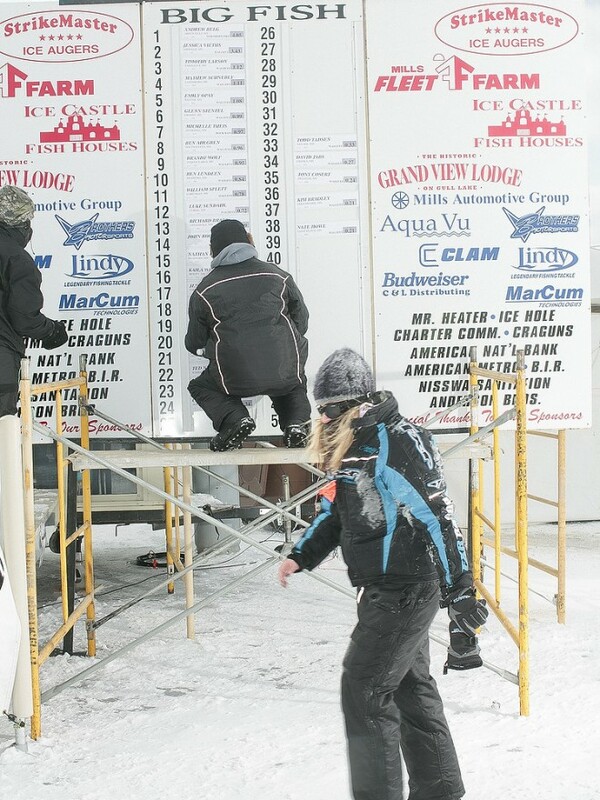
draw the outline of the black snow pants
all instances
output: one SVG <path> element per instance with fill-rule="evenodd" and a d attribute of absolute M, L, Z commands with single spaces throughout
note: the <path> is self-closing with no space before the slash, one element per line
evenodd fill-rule
<path fill-rule="evenodd" d="M 420 583 L 393 590 L 385 590 L 372 586 L 359 592 L 358 619 L 343 664 L 342 687 L 342 706 L 345 719 L 352 790 L 355 800 L 404 800 L 400 750 L 408 772 L 409 800 L 458 800 L 465 794 L 455 750 L 435 681 L 429 673 L 429 652 L 428 629 L 439 607 L 438 583 Z"/>
<path fill-rule="evenodd" d="M 216 431 L 221 430 L 222 426 L 229 426 L 248 416 L 248 411 L 241 397 L 225 393 L 213 378 L 208 369 L 188 383 L 188 390 L 195 401 L 204 411 L 211 421 Z M 311 411 L 310 403 L 307 396 L 306 381 L 302 385 L 298 385 L 286 394 L 270 394 L 268 390 L 261 393 L 270 397 L 282 431 L 291 424 L 304 424 L 310 420 Z"/>
<path fill-rule="evenodd" d="M 17 404 L 19 392 L 19 379 L 21 355 L 13 350 L 0 346 L 0 416 L 11 415 L 17 415 Z"/>

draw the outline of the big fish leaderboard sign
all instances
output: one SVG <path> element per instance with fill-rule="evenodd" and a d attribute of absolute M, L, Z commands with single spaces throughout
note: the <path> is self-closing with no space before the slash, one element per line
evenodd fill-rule
<path fill-rule="evenodd" d="M 411 4 L 388 0 L 369 2 L 367 30 L 377 361 L 379 383 L 398 391 L 404 412 L 423 423 L 467 394 L 469 351 L 475 345 L 481 367 L 513 374 L 517 351 L 524 350 L 527 372 L 527 420 L 531 428 L 579 428 L 591 424 L 589 249 L 583 46 L 581 24 L 584 2 L 569 2 L 566 8 L 527 3 L 494 3 L 460 7 L 433 0 L 413 11 Z M 484 422 L 491 414 L 491 385 L 484 380 L 480 394 Z M 500 384 L 500 409 L 514 405 L 514 385 Z M 448 427 L 467 423 L 467 411 L 447 413 L 440 425 Z"/>

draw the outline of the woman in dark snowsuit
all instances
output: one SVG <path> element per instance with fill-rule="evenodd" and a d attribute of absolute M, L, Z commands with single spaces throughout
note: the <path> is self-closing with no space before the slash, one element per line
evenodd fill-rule
<path fill-rule="evenodd" d="M 323 364 L 316 375 L 314 394 L 321 417 L 314 430 L 313 446 L 334 478 L 321 499 L 321 511 L 280 566 L 279 579 L 285 587 L 288 576 L 302 569 L 312 570 L 335 548 L 340 545 L 351 583 L 358 589 L 358 621 L 343 663 L 342 690 L 352 788 L 355 800 L 403 800 L 401 751 L 409 774 L 410 800 L 460 800 L 464 790 L 457 758 L 435 681 L 429 673 L 428 629 L 440 605 L 448 607 L 452 620 L 470 636 L 486 620 L 487 608 L 476 599 L 461 537 L 447 496 L 440 455 L 428 432 L 399 415 L 396 399 L 387 391 L 375 391 L 372 373 L 363 358 L 348 348 L 334 352 Z"/>

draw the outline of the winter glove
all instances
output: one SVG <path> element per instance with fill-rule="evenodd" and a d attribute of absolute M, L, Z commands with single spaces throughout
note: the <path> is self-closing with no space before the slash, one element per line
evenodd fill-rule
<path fill-rule="evenodd" d="M 466 635 L 471 637 L 481 625 L 485 623 L 488 615 L 488 611 L 486 607 L 485 600 L 477 600 L 473 589 L 462 589 L 456 596 L 449 599 L 448 605 L 448 609 L 451 622 L 461 631 Z"/>
<path fill-rule="evenodd" d="M 449 669 L 464 671 L 482 666 L 483 662 L 479 654 L 480 650 L 476 636 L 468 636 L 459 629 L 455 623 L 451 622 L 449 627 L 450 639 L 450 643 L 448 650 L 447 660 L 443 669 L 445 675 Z"/>
<path fill-rule="evenodd" d="M 42 347 L 47 350 L 51 350 L 59 347 L 65 343 L 68 339 L 67 329 L 62 321 L 52 320 L 53 328 L 51 333 L 41 341 Z"/>

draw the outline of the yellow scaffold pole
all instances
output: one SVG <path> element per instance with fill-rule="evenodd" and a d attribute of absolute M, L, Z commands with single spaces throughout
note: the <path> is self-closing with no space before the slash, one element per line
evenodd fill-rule
<path fill-rule="evenodd" d="M 20 396 L 21 404 L 22 447 L 24 490 L 26 496 L 25 509 L 27 595 L 28 610 L 33 710 L 31 720 L 31 738 L 35 741 L 41 737 L 41 702 L 38 619 L 37 608 L 36 561 L 36 538 L 33 495 L 34 487 L 33 453 L 32 444 L 33 431 L 31 399 L 31 386 L 28 360 L 24 358 L 21 362 Z"/>
<path fill-rule="evenodd" d="M 520 350 L 517 353 L 516 405 L 516 455 L 517 469 L 516 504 L 518 529 L 517 533 L 518 545 L 519 639 L 519 683 L 520 715 L 529 716 L 529 662 L 528 639 L 528 565 L 527 492 L 526 392 L 525 377 L 524 351 Z"/>

